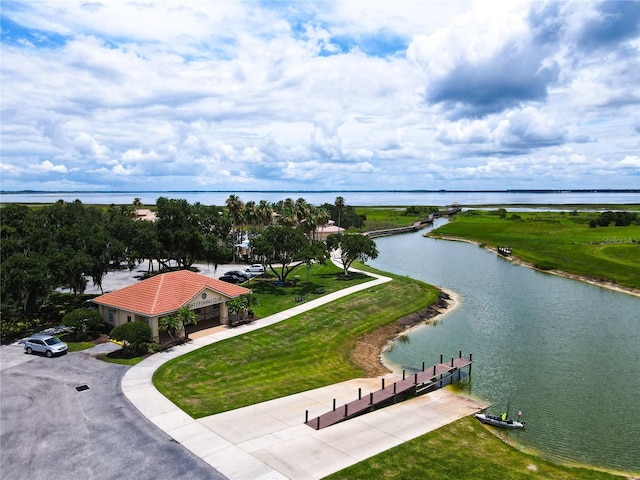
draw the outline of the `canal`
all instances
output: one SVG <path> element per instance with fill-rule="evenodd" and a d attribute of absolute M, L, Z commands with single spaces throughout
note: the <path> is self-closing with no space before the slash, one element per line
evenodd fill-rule
<path fill-rule="evenodd" d="M 420 367 L 423 360 L 430 364 L 439 359 L 440 352 L 450 357 L 462 350 L 464 354 L 473 353 L 473 373 L 461 386 L 466 392 L 492 404 L 491 412 L 500 413 L 509 405 L 512 418 L 521 410 L 527 425 L 524 431 L 508 433 L 512 443 L 557 461 L 574 462 L 640 473 L 640 298 L 521 267 L 469 243 L 423 238 L 424 231 L 376 239 L 379 257 L 367 263 L 376 268 L 422 280 L 454 292 L 460 297 L 457 307 L 444 315 L 433 325 L 419 327 L 394 344 L 393 348 L 385 354 L 385 360 L 399 369 Z"/>

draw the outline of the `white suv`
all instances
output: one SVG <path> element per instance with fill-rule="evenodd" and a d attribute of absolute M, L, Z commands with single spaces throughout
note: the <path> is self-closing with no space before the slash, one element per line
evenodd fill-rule
<path fill-rule="evenodd" d="M 246 272 L 253 276 L 256 276 L 264 274 L 265 272 L 264 266 L 260 264 L 254 264 L 252 265 L 246 269 Z"/>
<path fill-rule="evenodd" d="M 68 348 L 67 344 L 54 336 L 45 334 L 38 334 L 30 337 L 25 340 L 24 347 L 26 353 L 30 354 L 34 352 L 43 353 L 48 357 L 66 352 Z"/>

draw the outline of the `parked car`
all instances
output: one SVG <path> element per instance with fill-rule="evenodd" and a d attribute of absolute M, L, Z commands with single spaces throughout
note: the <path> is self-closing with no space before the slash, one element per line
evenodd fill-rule
<path fill-rule="evenodd" d="M 65 353 L 68 349 L 67 344 L 55 336 L 43 334 L 38 334 L 30 337 L 25 340 L 24 347 L 26 353 L 30 354 L 35 352 L 44 354 L 49 358 L 55 355 Z"/>
<path fill-rule="evenodd" d="M 227 273 L 220 277 L 219 280 L 229 283 L 235 284 L 244 283 L 246 280 L 244 278 L 234 275 Z"/>
<path fill-rule="evenodd" d="M 241 278 L 245 281 L 249 280 L 252 277 L 246 272 L 239 271 L 237 270 L 233 270 L 235 271 L 230 271 L 224 274 L 227 275 L 233 275 Z"/>
<path fill-rule="evenodd" d="M 252 276 L 256 276 L 264 274 L 265 272 L 264 266 L 260 264 L 254 264 L 252 265 L 246 269 L 246 272 L 252 275 Z"/>

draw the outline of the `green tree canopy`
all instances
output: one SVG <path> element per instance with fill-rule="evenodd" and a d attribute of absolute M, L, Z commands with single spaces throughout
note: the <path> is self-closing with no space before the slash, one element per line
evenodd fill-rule
<path fill-rule="evenodd" d="M 377 248 L 375 242 L 370 238 L 364 235 L 358 234 L 331 234 L 327 239 L 327 246 L 332 250 L 339 250 L 343 266 L 344 274 L 348 276 L 348 270 L 353 262 L 357 260 L 365 262 L 369 259 L 373 259 L 377 258 L 378 254 Z"/>
<path fill-rule="evenodd" d="M 73 328 L 76 334 L 84 334 L 90 332 L 99 332 L 104 324 L 103 318 L 97 309 L 92 309 L 80 308 L 82 309 L 77 309 L 65 315 L 62 319 L 62 324 L 68 327 Z"/>
<path fill-rule="evenodd" d="M 287 277 L 294 268 L 306 258 L 304 254 L 309 245 L 309 241 L 306 235 L 298 229 L 289 226 L 279 225 L 270 225 L 261 234 L 253 238 L 251 242 L 251 247 L 255 255 L 264 259 L 263 262 L 270 267 L 271 271 L 277 276 L 279 281 L 286 282 Z"/>

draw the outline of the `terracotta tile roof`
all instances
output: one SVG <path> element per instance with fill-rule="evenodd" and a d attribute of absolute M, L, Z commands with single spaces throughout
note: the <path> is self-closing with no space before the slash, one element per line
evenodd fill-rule
<path fill-rule="evenodd" d="M 191 300 L 206 287 L 211 289 L 227 297 L 234 298 L 251 292 L 251 290 L 241 286 L 210 278 L 187 270 L 182 270 L 160 274 L 116 291 L 105 294 L 93 299 L 93 302 L 104 305 L 133 312 L 147 316 L 156 316 L 175 311 Z"/>

